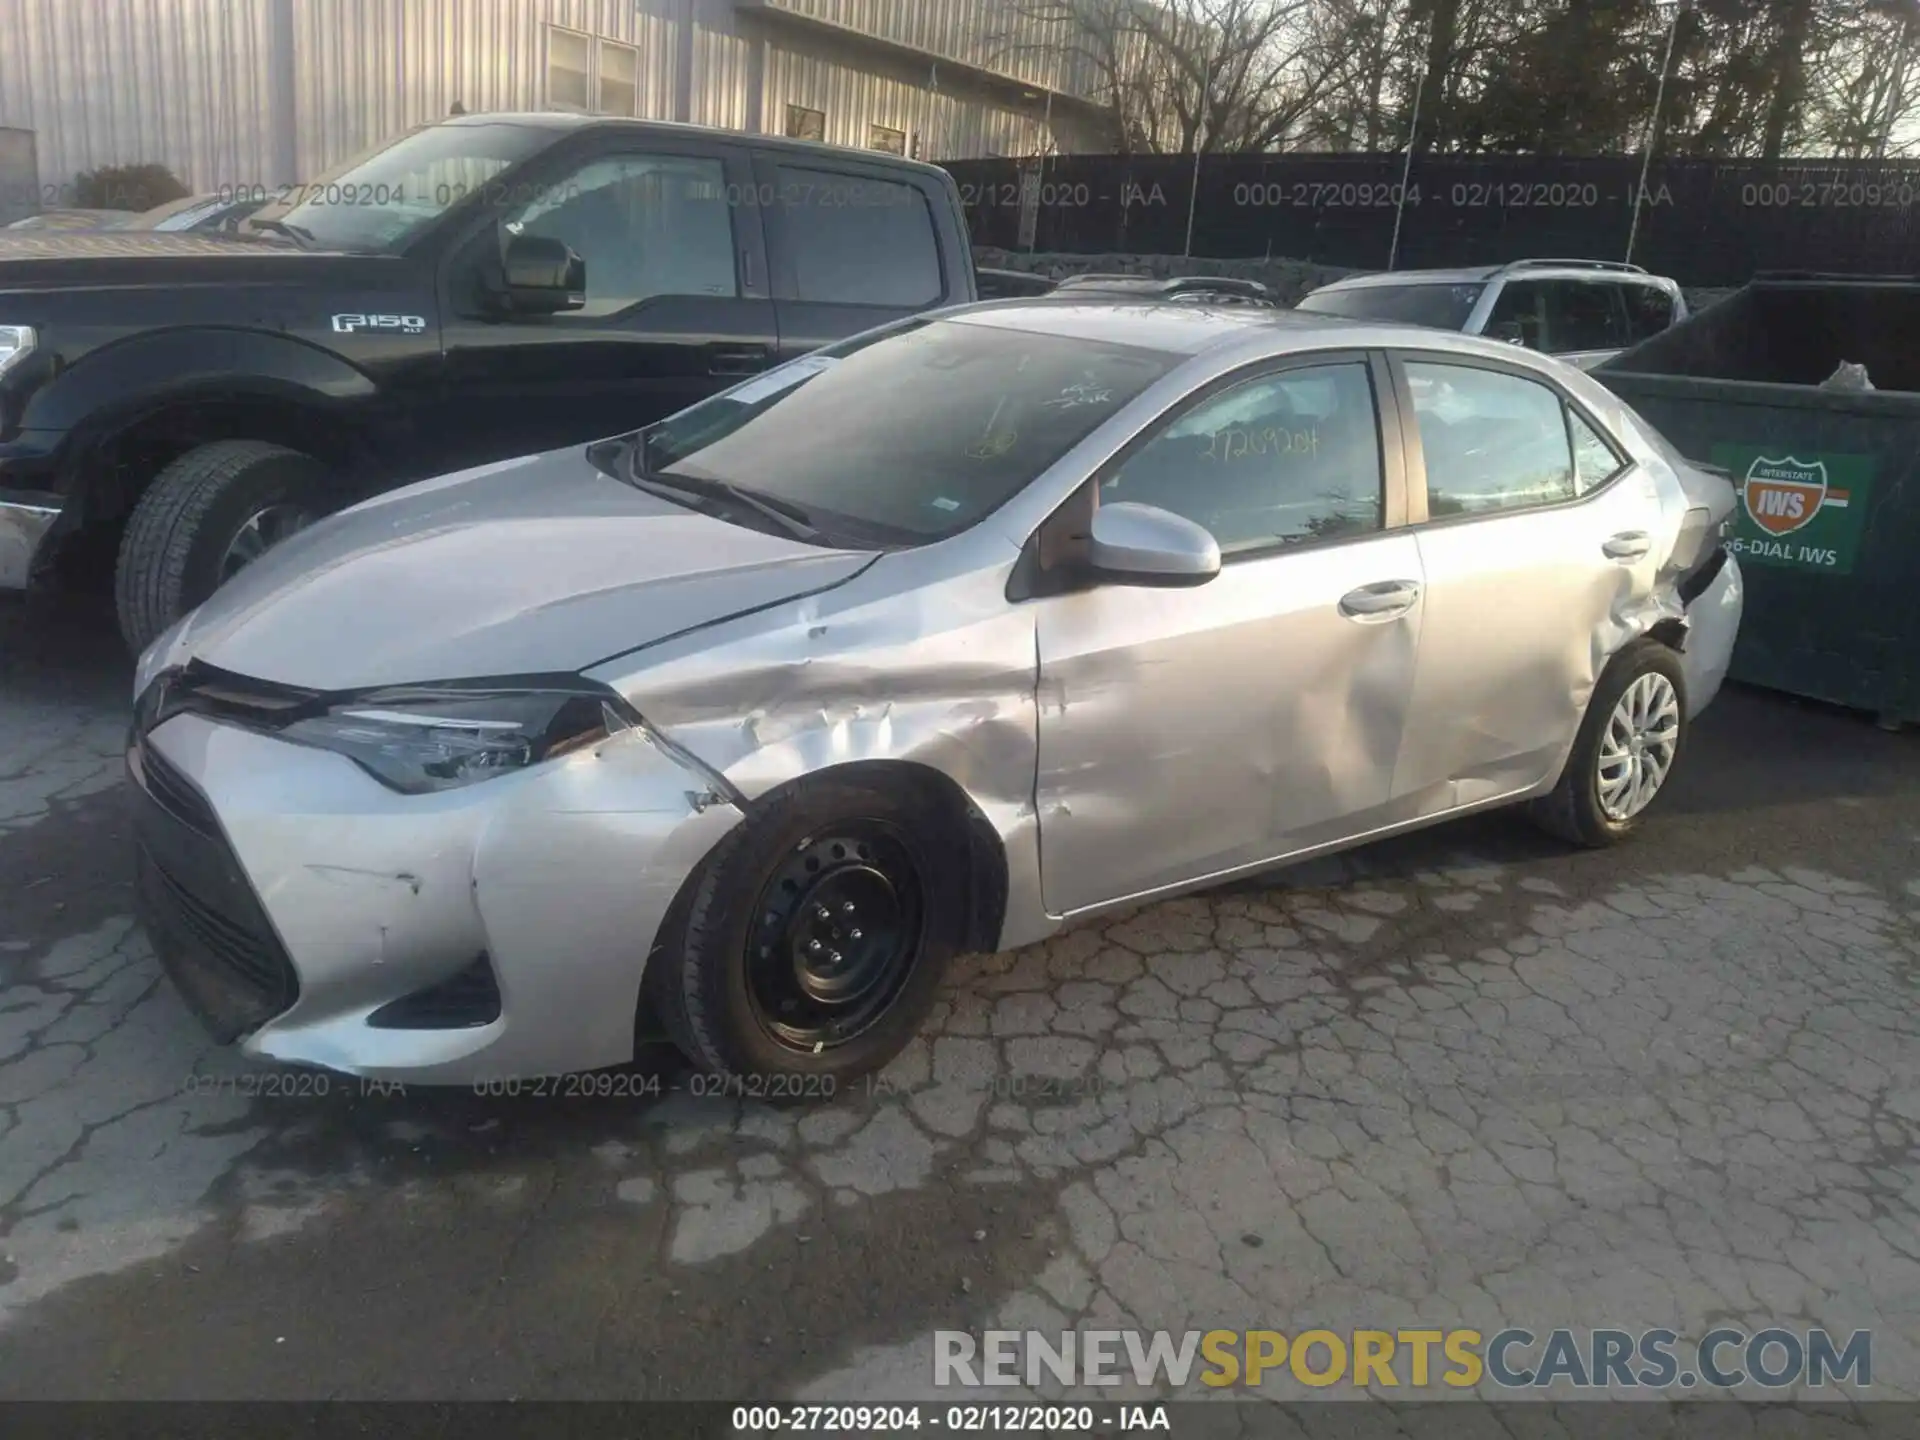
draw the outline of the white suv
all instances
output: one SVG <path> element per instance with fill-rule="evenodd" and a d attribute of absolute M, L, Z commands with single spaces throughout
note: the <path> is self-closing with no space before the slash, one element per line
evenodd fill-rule
<path fill-rule="evenodd" d="M 1553 259 L 1516 261 L 1500 266 L 1388 272 L 1347 277 L 1313 291 L 1298 303 L 1298 310 L 1430 326 L 1508 340 L 1588 368 L 1686 318 L 1687 306 L 1679 285 L 1671 279 L 1651 275 L 1638 266 L 1616 262 Z"/>

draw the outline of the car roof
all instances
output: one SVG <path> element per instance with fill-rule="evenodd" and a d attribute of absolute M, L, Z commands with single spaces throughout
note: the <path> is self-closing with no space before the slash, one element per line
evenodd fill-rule
<path fill-rule="evenodd" d="M 1322 349 L 1401 348 L 1436 349 L 1508 361 L 1516 357 L 1513 345 L 1431 327 L 1290 310 L 1272 310 L 1229 304 L 1085 298 L 1069 300 L 1040 296 L 988 301 L 940 312 L 938 318 L 1191 356 L 1232 348 L 1245 351 L 1247 359 Z"/>
<path fill-rule="evenodd" d="M 572 132 L 591 129 L 620 130 L 641 134 L 724 139 L 732 143 L 745 143 L 754 148 L 911 171 L 947 179 L 948 172 L 938 166 L 881 151 L 730 130 L 682 122 L 634 119 L 567 112 L 483 112 L 448 117 L 432 123 L 436 126 L 466 126 L 502 123 L 561 132 Z"/>
<path fill-rule="evenodd" d="M 1345 276 L 1316 288 L 1321 291 L 1417 285 L 1483 284 L 1497 277 L 1558 278 L 1603 278 L 1667 286 L 1673 283 L 1665 277 L 1650 274 L 1641 270 L 1575 262 L 1527 261 L 1465 267 L 1399 270 Z"/>

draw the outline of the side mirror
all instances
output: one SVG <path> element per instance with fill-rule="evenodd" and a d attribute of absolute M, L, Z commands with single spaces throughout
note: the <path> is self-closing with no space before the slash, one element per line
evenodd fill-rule
<path fill-rule="evenodd" d="M 1485 333 L 1488 338 L 1516 345 L 1526 344 L 1523 328 L 1518 321 L 1501 321 L 1489 325 Z"/>
<path fill-rule="evenodd" d="M 585 303 L 585 262 L 561 240 L 545 236 L 507 235 L 502 252 L 502 280 L 499 296 L 503 309 L 512 314 L 550 314 L 581 309 Z"/>
<path fill-rule="evenodd" d="M 1205 584 L 1219 574 L 1222 559 L 1217 541 L 1204 527 L 1159 507 L 1130 502 L 1101 503 L 1093 516 L 1089 540 L 1089 564 L 1099 578 L 1122 584 L 1161 587 L 1190 587 Z"/>

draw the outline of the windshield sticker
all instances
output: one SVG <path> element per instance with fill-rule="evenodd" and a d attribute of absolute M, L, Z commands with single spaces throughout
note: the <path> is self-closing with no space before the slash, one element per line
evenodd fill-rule
<path fill-rule="evenodd" d="M 959 501 L 942 496 L 934 498 L 929 502 L 932 507 L 945 511 L 957 511 L 962 507 Z"/>
<path fill-rule="evenodd" d="M 745 404 L 754 404 L 778 394 L 832 367 L 838 361 L 833 357 L 807 356 L 780 366 L 770 371 L 746 381 L 727 392 L 727 398 Z"/>

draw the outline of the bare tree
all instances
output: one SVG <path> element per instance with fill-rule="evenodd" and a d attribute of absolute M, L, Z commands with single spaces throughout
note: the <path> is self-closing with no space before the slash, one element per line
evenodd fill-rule
<path fill-rule="evenodd" d="M 1116 149 L 1190 154 L 1197 149 L 1242 151 L 1272 149 L 1306 127 L 1335 76 L 1326 42 L 1332 33 L 1322 22 L 1325 0 L 1011 0 L 988 35 L 988 48 L 999 58 L 1040 55 L 1051 65 L 1085 75 L 1093 100 L 1107 108 Z"/>

